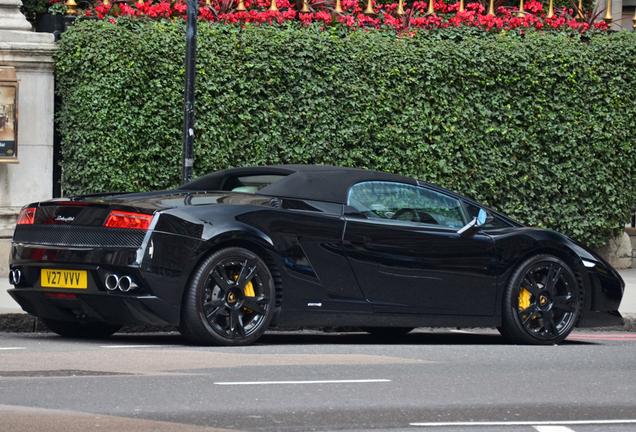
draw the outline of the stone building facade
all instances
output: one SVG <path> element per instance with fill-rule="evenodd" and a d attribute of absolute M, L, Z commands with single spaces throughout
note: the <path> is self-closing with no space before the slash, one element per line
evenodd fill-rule
<path fill-rule="evenodd" d="M 19 10 L 21 0 L 0 0 L 0 66 L 14 66 L 19 83 L 19 88 L 17 105 L 18 140 L 18 163 L 0 163 L 0 277 L 6 277 L 8 273 L 8 255 L 15 222 L 20 208 L 30 202 L 52 198 L 53 184 L 54 89 L 54 62 L 52 56 L 57 48 L 52 34 L 33 32 L 29 23 Z"/>

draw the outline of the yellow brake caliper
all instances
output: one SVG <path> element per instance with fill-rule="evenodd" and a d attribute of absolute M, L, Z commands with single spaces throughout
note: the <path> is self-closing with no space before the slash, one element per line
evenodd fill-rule
<path fill-rule="evenodd" d="M 246 297 L 255 297 L 255 293 L 253 285 L 251 281 L 249 282 L 248 282 L 244 288 L 244 293 Z M 253 311 L 247 308 L 243 308 L 249 313 L 252 313 Z M 233 279 L 234 279 L 235 282 L 238 278 L 238 275 L 234 275 Z"/>
<path fill-rule="evenodd" d="M 531 296 L 530 292 L 526 289 L 522 287 L 519 293 L 519 310 L 522 311 L 530 307 L 530 300 Z M 523 318 L 527 318 L 526 314 Z"/>
<path fill-rule="evenodd" d="M 247 283 L 244 289 L 244 292 L 245 296 L 250 297 L 255 297 L 255 293 L 253 285 L 251 281 Z"/>

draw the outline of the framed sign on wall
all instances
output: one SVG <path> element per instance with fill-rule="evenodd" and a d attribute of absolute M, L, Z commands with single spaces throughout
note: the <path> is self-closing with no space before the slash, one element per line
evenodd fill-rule
<path fill-rule="evenodd" d="M 18 163 L 18 83 L 14 67 L 0 66 L 0 163 Z"/>

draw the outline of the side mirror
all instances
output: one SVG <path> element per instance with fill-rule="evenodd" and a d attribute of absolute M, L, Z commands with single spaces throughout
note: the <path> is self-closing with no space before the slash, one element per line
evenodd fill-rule
<path fill-rule="evenodd" d="M 494 221 L 494 216 L 484 209 L 480 207 L 477 218 L 480 225 L 481 226 L 488 224 Z"/>
<path fill-rule="evenodd" d="M 471 221 L 466 225 L 456 232 L 460 235 L 465 238 L 472 238 L 479 230 L 483 226 L 493 221 L 494 217 L 490 213 L 483 209 L 479 209 L 478 215 Z"/>

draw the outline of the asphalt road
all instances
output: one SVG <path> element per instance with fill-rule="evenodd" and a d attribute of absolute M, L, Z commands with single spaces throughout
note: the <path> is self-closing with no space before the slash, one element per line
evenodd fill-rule
<path fill-rule="evenodd" d="M 0 333 L 0 430 L 66 432 L 93 430 L 124 431 L 207 431 L 230 430 L 255 431 L 383 431 L 537 431 L 541 432 L 636 431 L 636 333 L 577 332 L 561 345 L 540 347 L 506 345 L 497 333 L 486 331 L 465 332 L 421 329 L 399 341 L 386 342 L 363 333 L 349 334 L 305 332 L 267 334 L 254 346 L 236 348 L 188 346 L 178 334 L 119 334 L 103 341 L 75 341 L 44 333 Z"/>

